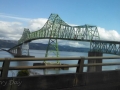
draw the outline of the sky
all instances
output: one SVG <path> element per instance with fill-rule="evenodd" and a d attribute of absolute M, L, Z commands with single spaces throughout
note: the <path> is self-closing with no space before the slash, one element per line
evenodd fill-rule
<path fill-rule="evenodd" d="M 67 23 L 73 25 L 83 25 L 85 24 L 94 25 L 98 27 L 99 35 L 100 33 L 100 38 L 104 40 L 113 40 L 120 41 L 120 0 L 0 0 L 0 39 L 13 40 L 19 40 L 21 36 L 24 29 L 25 28 L 29 28 L 31 32 L 32 31 L 35 31 L 39 29 L 44 25 L 51 13 L 53 13 L 57 14 Z M 78 47 L 82 47 L 86 46 L 85 43 L 76 41 L 75 42 L 71 41 L 67 41 L 59 40 L 59 44 L 62 45 L 68 45 Z M 47 40 L 40 40 L 36 42 L 44 43 L 47 43 Z"/>

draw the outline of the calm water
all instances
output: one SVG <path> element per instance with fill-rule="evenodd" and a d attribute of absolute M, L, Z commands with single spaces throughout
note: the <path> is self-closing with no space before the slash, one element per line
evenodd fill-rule
<path fill-rule="evenodd" d="M 59 54 L 59 56 L 63 57 L 70 56 L 88 56 L 88 55 L 87 53 L 79 52 L 70 52 L 60 51 Z M 33 63 L 38 62 L 42 62 L 40 61 L 19 61 L 17 62 L 12 62 L 11 61 L 10 66 L 33 66 Z M 45 74 L 46 73 L 47 74 L 51 74 L 66 73 L 72 73 L 76 72 L 76 68 L 69 68 L 69 70 L 46 70 Z M 45 55 L 45 51 L 43 50 L 30 50 L 30 54 L 31 56 L 40 57 L 44 57 Z M 102 70 L 114 70 L 119 68 L 120 66 L 116 65 L 114 66 L 104 66 L 103 65 Z M 0 58 L 11 57 L 11 58 L 14 57 L 10 54 L 4 51 L 0 51 Z M 30 71 L 33 73 L 39 75 L 37 74 L 42 74 L 40 75 L 44 74 L 43 70 L 37 69 L 31 69 Z M 72 61 L 74 60 L 69 60 L 71 61 L 60 61 L 61 63 L 68 64 L 77 64 L 78 61 L 76 60 Z M 112 62 L 110 63 L 115 62 L 120 62 L 120 60 L 118 59 L 113 59 L 111 60 L 103 60 L 103 63 Z M 8 76 L 16 76 L 17 72 L 16 70 L 10 70 Z M 114 55 L 105 54 L 102 56 L 112 56 Z M 86 66 L 85 68 L 84 66 L 84 73 L 87 69 Z M 0 67 L 2 66 L 2 62 L 0 62 Z M 87 61 L 86 59 L 84 63 L 87 63 Z M 53 56 L 52 54 L 49 56 Z"/>

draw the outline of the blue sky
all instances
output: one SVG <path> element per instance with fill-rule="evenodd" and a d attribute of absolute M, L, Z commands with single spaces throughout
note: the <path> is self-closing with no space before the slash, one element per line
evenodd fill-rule
<path fill-rule="evenodd" d="M 0 13 L 2 13 L 13 16 L 28 18 L 33 18 L 31 19 L 38 18 L 48 18 L 50 14 L 51 13 L 55 13 L 59 14 L 62 19 L 67 22 L 79 25 L 84 24 L 90 24 L 106 28 L 107 29 L 114 29 L 118 31 L 120 34 L 119 30 L 120 30 L 120 10 L 120 0 L 0 0 Z"/>
<path fill-rule="evenodd" d="M 2 23 L 3 24 L 4 22 L 9 26 L 8 24 L 10 24 L 12 28 L 11 29 L 14 34 L 13 26 L 17 25 L 14 23 L 11 25 L 10 21 L 11 22 L 16 22 L 19 27 L 20 30 L 22 26 L 23 27 L 25 27 L 27 25 L 38 26 L 41 21 L 40 17 L 41 18 L 44 23 L 51 13 L 55 13 L 59 15 L 64 21 L 70 24 L 81 25 L 87 24 L 94 25 L 100 27 L 101 32 L 104 32 L 104 34 L 107 34 L 108 37 L 104 37 L 106 36 L 101 34 L 101 38 L 103 36 L 103 38 L 109 38 L 115 34 L 119 36 L 120 37 L 119 32 L 120 34 L 120 0 L 0 0 L 0 20 Z M 33 20 L 32 23 L 28 21 Z M 0 27 L 2 28 L 6 25 L 4 25 Z M 39 22 L 37 25 L 34 23 Z M 16 26 L 15 30 L 17 28 Z M 20 37 L 20 35 L 17 36 Z M 23 25 L 20 25 L 21 24 Z"/>

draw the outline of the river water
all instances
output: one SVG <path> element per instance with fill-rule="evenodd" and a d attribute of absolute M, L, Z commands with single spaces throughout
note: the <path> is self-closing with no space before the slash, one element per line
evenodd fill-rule
<path fill-rule="evenodd" d="M 47 70 L 44 72 L 43 70 L 37 69 L 30 69 L 31 73 L 35 75 L 51 74 L 57 74 L 61 73 L 59 74 L 66 73 L 72 73 L 76 72 L 76 68 L 69 68 L 69 70 Z M 60 57 L 79 56 L 77 57 L 83 56 L 87 57 L 88 55 L 88 53 L 82 52 L 74 52 L 60 51 L 59 54 Z M 12 62 L 11 61 L 10 66 L 33 66 L 33 63 L 40 62 L 42 61 L 18 61 L 16 62 Z M 30 54 L 31 56 L 40 57 L 44 57 L 45 55 L 45 50 L 30 50 Z M 112 70 L 119 69 L 120 66 L 116 65 L 112 66 L 102 66 L 102 70 L 104 71 L 105 70 Z M 0 51 L 0 58 L 10 57 L 10 58 L 14 57 L 12 55 L 4 51 Z M 78 60 L 72 60 L 68 61 L 60 61 L 61 63 L 68 64 L 77 64 Z M 10 70 L 8 74 L 9 77 L 14 76 L 16 76 L 18 71 L 16 70 Z M 118 59 L 114 59 L 110 60 L 103 60 L 103 63 L 107 63 L 110 62 L 108 63 L 112 62 L 110 63 L 115 62 L 120 62 L 120 60 Z M 116 55 L 105 54 L 102 56 L 114 56 Z M 88 67 L 84 67 L 84 72 L 86 72 L 87 68 Z M 2 62 L 0 62 L 0 67 L 2 66 Z M 86 59 L 84 63 L 87 63 L 87 61 Z M 53 54 L 49 55 L 52 56 L 52 55 Z"/>

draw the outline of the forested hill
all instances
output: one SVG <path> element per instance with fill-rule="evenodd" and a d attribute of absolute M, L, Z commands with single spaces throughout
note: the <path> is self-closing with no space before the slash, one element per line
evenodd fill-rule
<path fill-rule="evenodd" d="M 89 48 L 82 48 L 72 47 L 65 45 L 61 45 L 63 46 L 59 45 L 58 47 L 60 51 L 68 51 L 81 52 L 88 52 L 89 50 Z M 0 40 L 0 48 L 10 48 L 16 45 L 17 45 L 17 41 L 11 40 Z M 46 50 L 47 46 L 47 44 L 37 43 L 30 43 L 29 46 L 30 44 L 30 49 L 39 50 Z"/>

